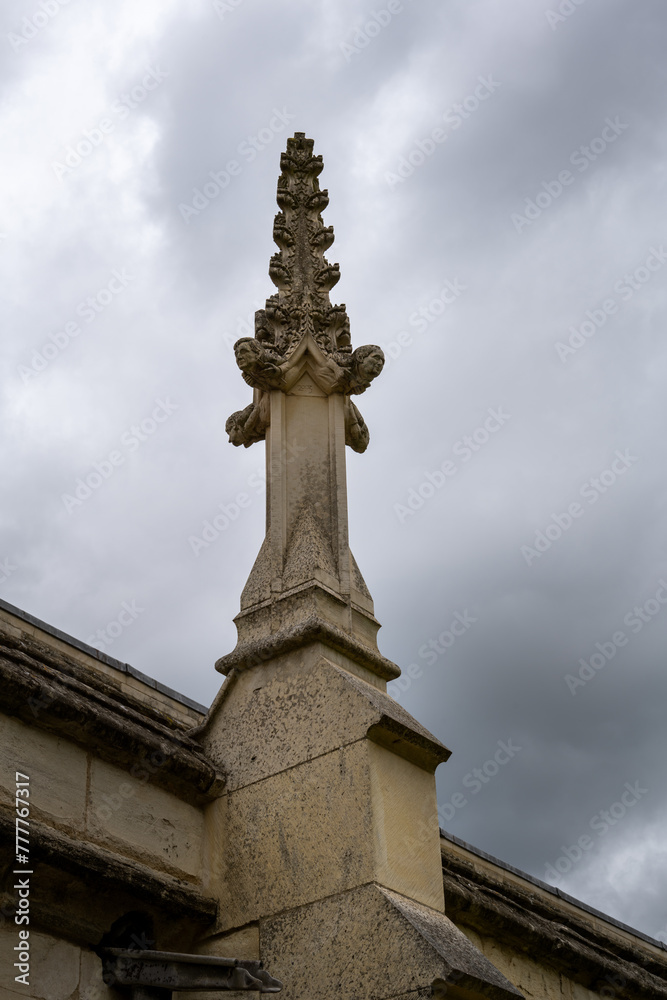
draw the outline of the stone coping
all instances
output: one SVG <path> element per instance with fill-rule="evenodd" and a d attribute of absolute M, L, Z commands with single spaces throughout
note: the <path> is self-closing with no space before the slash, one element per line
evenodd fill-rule
<path fill-rule="evenodd" d="M 48 624 L 34 616 L 0 599 L 0 609 L 6 611 L 16 617 L 32 625 L 101 662 L 106 665 L 137 680 L 147 686 L 205 716 L 208 711 L 206 707 L 147 675 L 128 664 L 120 661 Z"/>
<path fill-rule="evenodd" d="M 440 836 L 462 848 L 472 854 L 498 867 L 511 873 L 553 895 L 623 931 L 650 944 L 655 947 L 667 952 L 667 944 L 644 933 L 618 920 L 564 892 L 558 888 L 535 877 L 481 850 L 440 828 Z"/>

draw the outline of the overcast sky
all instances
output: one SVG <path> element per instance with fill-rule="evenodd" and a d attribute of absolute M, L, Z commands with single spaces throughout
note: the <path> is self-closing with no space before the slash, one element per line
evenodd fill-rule
<path fill-rule="evenodd" d="M 5 0 L 2 10 L 3 162 L 0 254 L 3 294 L 0 597 L 208 705 L 222 682 L 213 661 L 236 645 L 232 617 L 264 533 L 263 445 L 238 450 L 227 443 L 224 420 L 251 400 L 230 349 L 273 288 L 267 274 L 281 149 L 297 129 L 314 138 L 331 201 L 323 219 L 337 234 L 327 257 L 342 269 L 332 302 L 346 302 L 354 345 L 381 343 L 389 357 L 385 372 L 358 401 L 372 436 L 366 454 L 347 453 L 351 546 L 375 600 L 381 651 L 405 670 L 400 702 L 454 751 L 437 778 L 441 825 L 454 834 L 655 936 L 667 939 L 667 670 L 666 446 L 666 27 L 665 0 L 379 0 L 376 4 L 347 0 L 114 0 Z M 193 543 L 220 508 L 235 516 L 205 547 Z"/>

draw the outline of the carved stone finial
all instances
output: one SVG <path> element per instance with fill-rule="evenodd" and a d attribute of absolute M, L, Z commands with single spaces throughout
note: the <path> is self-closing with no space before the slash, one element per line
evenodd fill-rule
<path fill-rule="evenodd" d="M 334 242 L 333 226 L 324 227 L 320 213 L 328 205 L 328 192 L 319 188 L 318 177 L 323 168 L 322 156 L 313 156 L 313 141 L 300 132 L 287 140 L 287 150 L 281 156 L 281 174 L 278 182 L 277 199 L 281 212 L 275 217 L 273 235 L 279 250 L 270 260 L 269 275 L 279 291 L 267 299 L 265 308 L 256 312 L 254 338 L 243 337 L 234 347 L 237 362 L 247 384 L 263 393 L 276 389 L 287 391 L 306 365 L 319 388 L 327 395 L 338 393 L 345 395 L 362 393 L 383 368 L 384 356 L 379 346 L 367 345 L 352 352 L 349 321 L 344 304 L 332 305 L 328 293 L 340 278 L 339 264 L 329 264 L 323 254 Z M 266 427 L 256 414 L 241 421 L 237 412 L 230 419 L 230 442 L 247 446 L 263 438 Z M 350 433 L 347 438 L 356 440 L 355 450 L 363 450 L 360 439 Z M 298 349 L 305 344 L 306 353 Z M 346 414 L 353 412 L 346 406 Z"/>

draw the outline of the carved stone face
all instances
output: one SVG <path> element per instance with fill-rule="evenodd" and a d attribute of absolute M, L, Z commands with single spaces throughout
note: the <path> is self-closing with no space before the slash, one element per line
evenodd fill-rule
<path fill-rule="evenodd" d="M 361 376 L 370 381 L 379 375 L 384 365 L 384 357 L 382 352 L 378 349 L 374 349 L 365 356 L 359 363 L 359 372 Z"/>
<path fill-rule="evenodd" d="M 252 371 L 256 366 L 259 360 L 261 351 L 260 347 L 253 340 L 244 340 L 236 344 L 234 348 L 237 365 L 243 371 Z"/>

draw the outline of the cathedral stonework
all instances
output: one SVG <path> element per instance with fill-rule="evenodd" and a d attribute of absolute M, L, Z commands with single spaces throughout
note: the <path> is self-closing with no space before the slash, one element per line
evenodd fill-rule
<path fill-rule="evenodd" d="M 664 946 L 439 830 L 434 771 L 450 751 L 387 694 L 387 683 L 401 672 L 379 649 L 373 600 L 349 547 L 345 448 L 365 452 L 370 433 L 353 399 L 367 390 L 384 366 L 380 347 L 352 346 L 347 310 L 328 299 L 340 272 L 323 257 L 334 237 L 320 217 L 329 197 L 317 183 L 323 164 L 306 135 L 297 132 L 282 154 L 270 276 L 278 290 L 256 314 L 255 336 L 237 341 L 234 355 L 253 400 L 226 420 L 230 442 L 247 447 L 264 441 L 267 478 L 266 535 L 241 595 L 236 648 L 216 661 L 225 679 L 210 709 L 0 600 L 0 834 L 4 848 L 0 887 L 0 996 L 9 1000 L 207 1000 L 224 992 L 280 993 L 287 1000 L 634 1000 L 667 1000 L 667 956 Z M 29 812 L 18 857 L 17 809 L 28 808 L 16 791 L 29 785 Z M 29 894 L 16 867 L 28 867 Z"/>

